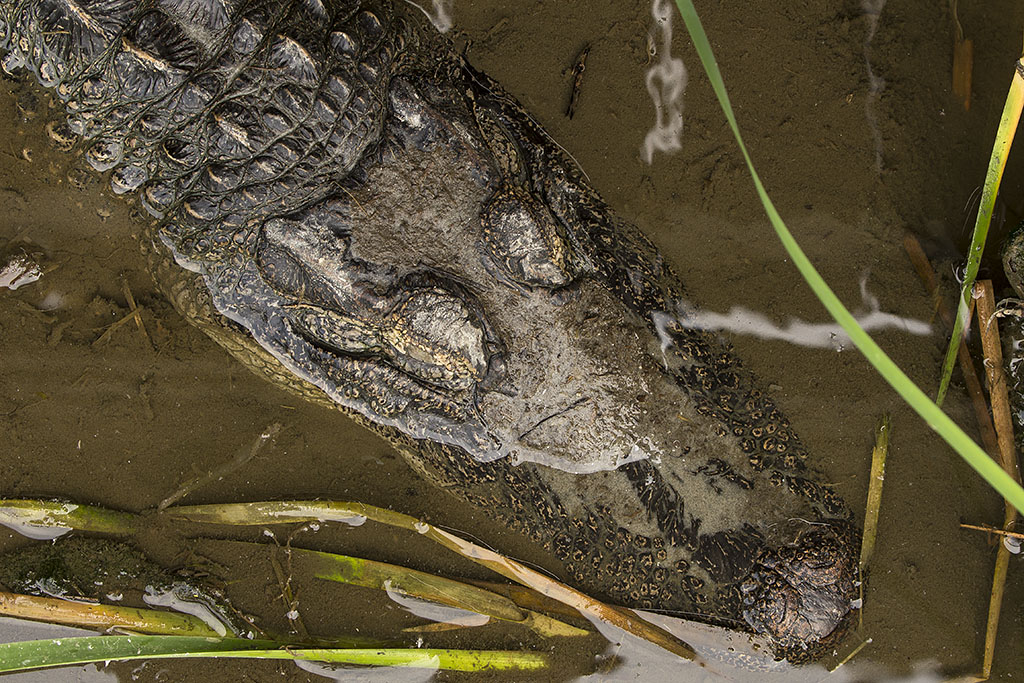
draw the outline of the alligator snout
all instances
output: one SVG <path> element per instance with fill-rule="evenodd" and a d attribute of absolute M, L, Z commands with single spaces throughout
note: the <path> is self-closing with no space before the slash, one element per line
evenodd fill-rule
<path fill-rule="evenodd" d="M 790 661 L 813 657 L 816 653 L 839 639 L 854 608 L 857 561 L 851 530 L 846 522 L 819 523 L 799 532 L 793 541 L 779 547 L 762 551 L 748 577 L 741 585 L 744 606 L 743 616 L 754 630 L 771 638 Z"/>

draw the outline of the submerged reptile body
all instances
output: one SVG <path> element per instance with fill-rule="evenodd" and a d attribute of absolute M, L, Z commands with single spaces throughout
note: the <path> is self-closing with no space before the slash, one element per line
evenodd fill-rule
<path fill-rule="evenodd" d="M 822 650 L 842 634 L 854 595 L 856 533 L 845 505 L 813 472 L 790 425 L 722 341 L 686 325 L 681 284 L 647 239 L 606 207 L 573 163 L 502 88 L 467 64 L 423 21 L 383 3 L 301 0 L 0 0 L 6 70 L 28 69 L 66 105 L 68 132 L 117 193 L 136 193 L 153 216 L 157 279 L 179 309 L 249 366 L 311 399 L 334 405 L 390 440 L 427 479 L 482 508 L 556 554 L 576 586 L 624 605 L 673 611 L 767 635 L 778 654 L 796 660 Z"/>

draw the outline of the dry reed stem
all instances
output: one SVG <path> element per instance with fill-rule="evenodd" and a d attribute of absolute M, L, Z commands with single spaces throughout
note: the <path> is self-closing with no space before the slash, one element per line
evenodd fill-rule
<path fill-rule="evenodd" d="M 978 309 L 978 317 L 992 406 L 992 412 L 999 443 L 999 460 L 1004 470 L 1019 483 L 1020 478 L 1013 438 L 1013 431 L 1006 378 L 1002 362 L 1002 351 L 998 333 L 995 303 L 991 281 L 985 280 L 975 284 L 974 295 Z M 994 654 L 995 643 L 1010 553 L 1004 542 L 998 548 L 988 615 L 983 663 L 981 675 L 986 679 L 990 676 Z M 1009 531 L 1016 519 L 1016 509 L 1006 501 L 1003 528 Z"/>
<path fill-rule="evenodd" d="M 65 600 L 4 592 L 0 592 L 0 615 L 58 624 L 105 630 L 116 628 L 154 635 L 183 635 L 209 637 L 216 637 L 220 635 L 200 619 L 191 615 L 140 608 L 76 602 Z"/>

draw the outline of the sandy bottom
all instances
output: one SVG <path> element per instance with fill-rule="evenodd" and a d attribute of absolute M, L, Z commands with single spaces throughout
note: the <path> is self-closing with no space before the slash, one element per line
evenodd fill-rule
<path fill-rule="evenodd" d="M 76 159 L 54 151 L 41 130 L 45 112 L 27 120 L 18 105 L 45 109 L 12 80 L 0 81 L 0 252 L 36 254 L 46 272 L 39 281 L 14 291 L 0 290 L 0 497 L 56 497 L 136 512 L 151 508 L 189 479 L 228 461 L 273 423 L 282 429 L 246 466 L 190 495 L 189 502 L 310 498 L 363 500 L 466 531 L 511 554 L 553 568 L 551 560 L 474 509 L 426 486 L 385 443 L 330 411 L 310 406 L 252 376 L 178 316 L 156 292 L 139 251 L 130 206 L 120 201 Z M 885 312 L 928 321 L 933 309 L 902 250 L 906 232 L 920 236 L 948 288 L 965 238 L 966 211 L 980 183 L 1020 42 L 1024 5 L 1008 0 L 961 4 L 963 30 L 975 40 L 974 92 L 969 113 L 949 93 L 954 28 L 945 3 L 872 1 L 850 2 L 753 0 L 743 3 L 698 3 L 748 144 L 770 194 L 803 248 L 848 307 L 863 308 L 860 283 L 865 281 Z M 827 316 L 789 262 L 766 220 L 721 112 L 677 17 L 670 50 L 689 70 L 680 150 L 643 162 L 640 148 L 655 117 L 644 75 L 666 53 L 659 37 L 650 55 L 648 7 L 569 0 L 557 3 L 527 2 L 514 13 L 502 2 L 455 3 L 453 35 L 474 63 L 502 82 L 579 162 L 607 200 L 652 237 L 686 282 L 690 299 L 711 312 L 742 306 L 784 326 L 791 318 L 822 324 Z M 1003 507 L 986 485 L 907 408 L 854 349 L 810 348 L 738 334 L 731 337 L 739 353 L 768 385 L 841 494 L 857 508 L 865 496 L 874 425 L 883 412 L 891 413 L 893 432 L 879 534 L 860 632 L 846 642 L 872 641 L 845 670 L 863 681 L 924 671 L 969 672 L 979 668 L 994 553 L 983 535 L 958 528 L 961 522 L 999 523 Z M 320 634 L 355 627 L 370 635 L 412 623 L 390 601 L 368 591 L 312 583 L 296 588 L 307 629 Z M 366 528 L 306 535 L 306 544 L 449 572 L 473 572 L 418 540 Z M 125 680 L 317 680 L 289 665 L 203 662 L 111 667 Z M 1017 558 L 1013 559 L 994 669 L 997 680 L 1015 680 L 1024 658 L 1024 583 Z M 944 338 L 886 331 L 875 338 L 926 392 L 936 386 Z M 281 589 L 265 561 L 228 588 L 240 609 L 258 613 L 271 627 L 286 628 Z M 173 566 L 200 556 L 238 568 L 257 560 L 153 534 L 142 545 L 156 561 Z M 556 650 L 559 680 L 590 669 L 600 645 L 594 641 Z M 502 647 L 542 645 L 520 633 L 491 627 L 479 634 L 453 634 L 451 642 Z M 1020 153 L 1007 170 L 1000 208 L 1008 224 L 1022 213 Z M 946 409 L 972 435 L 977 431 L 961 386 L 955 386 Z M 574 117 L 566 118 L 574 60 L 590 46 Z M 141 310 L 146 336 L 132 323 L 109 329 L 129 313 L 128 287 Z M 24 543 L 18 535 L 0 529 L 0 549 Z M 989 237 L 997 245 L 1005 227 Z"/>

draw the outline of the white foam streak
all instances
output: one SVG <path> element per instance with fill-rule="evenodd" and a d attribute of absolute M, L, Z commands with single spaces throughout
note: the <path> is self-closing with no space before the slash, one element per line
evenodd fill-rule
<path fill-rule="evenodd" d="M 750 335 L 765 339 L 782 341 L 813 348 L 832 348 L 838 351 L 844 350 L 852 340 L 836 322 L 812 323 L 793 318 L 784 325 L 777 325 L 761 314 L 742 307 L 733 307 L 725 314 L 702 311 L 693 312 L 680 322 L 686 327 Z M 930 325 L 925 322 L 879 311 L 872 311 L 855 317 L 859 325 L 867 331 L 887 329 L 900 329 L 911 334 L 923 336 L 932 333 Z"/>
<path fill-rule="evenodd" d="M 755 336 L 763 339 L 784 341 L 798 345 L 813 348 L 831 348 L 837 351 L 843 351 L 850 345 L 851 339 L 837 322 L 811 323 L 793 317 L 784 325 L 776 325 L 764 315 L 739 306 L 733 307 L 725 314 L 699 310 L 691 310 L 681 304 L 680 323 L 686 327 Z M 879 300 L 868 291 L 865 277 L 859 282 L 864 303 L 868 310 L 854 315 L 855 320 L 867 332 L 888 329 L 897 329 L 913 335 L 924 336 L 932 333 L 931 325 L 927 322 L 881 311 Z"/>
<path fill-rule="evenodd" d="M 221 637 L 226 636 L 228 631 L 226 626 L 216 615 L 210 607 L 200 602 L 195 602 L 183 599 L 177 595 L 173 586 L 167 589 L 158 589 L 152 586 L 146 586 L 146 592 L 143 596 L 143 601 L 150 605 L 169 608 L 182 613 L 189 614 L 196 617 L 202 621 Z"/>
<path fill-rule="evenodd" d="M 672 20 L 675 5 L 667 0 L 653 0 L 651 13 L 655 23 L 649 38 L 657 51 L 658 60 L 646 73 L 646 86 L 654 104 L 656 117 L 654 126 L 648 131 L 642 149 L 642 155 L 647 164 L 651 164 L 656 150 L 669 153 L 681 150 L 683 96 L 687 85 L 687 71 L 682 60 L 671 56 Z M 654 37 L 653 32 L 658 32 L 659 40 Z"/>
<path fill-rule="evenodd" d="M 451 0 L 431 0 L 432 6 L 432 12 L 426 9 L 418 3 L 411 0 L 406 0 L 406 2 L 420 10 L 431 22 L 439 32 L 445 33 L 452 28 L 452 23 L 450 11 L 451 5 Z"/>
<path fill-rule="evenodd" d="M 874 73 L 871 63 L 871 45 L 877 31 L 880 16 L 887 0 L 861 0 L 861 6 L 867 20 L 868 30 L 864 44 L 864 58 L 868 81 L 868 92 L 865 101 L 865 115 L 873 136 L 875 156 L 876 172 L 882 172 L 882 140 L 877 120 L 876 105 L 885 86 L 885 80 Z"/>
<path fill-rule="evenodd" d="M 482 626 L 489 622 L 489 616 L 463 609 L 440 604 L 411 596 L 400 590 L 391 586 L 390 579 L 383 584 L 389 598 L 414 615 L 432 621 L 468 627 Z"/>

